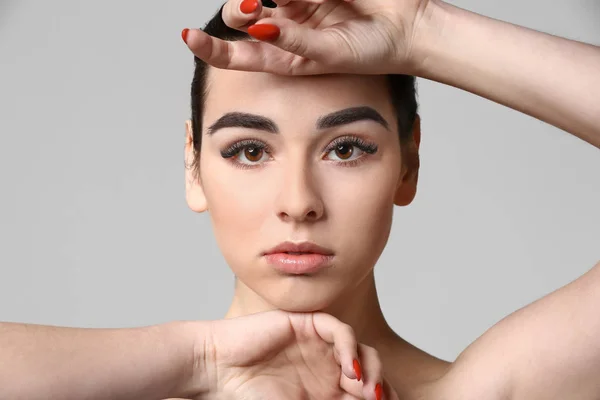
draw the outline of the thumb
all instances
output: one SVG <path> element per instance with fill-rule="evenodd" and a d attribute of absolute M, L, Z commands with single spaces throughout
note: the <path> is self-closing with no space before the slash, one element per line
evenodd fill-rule
<path fill-rule="evenodd" d="M 308 27 L 289 19 L 279 18 L 266 18 L 258 21 L 253 25 L 248 28 L 248 34 L 258 40 L 267 42 L 283 50 L 319 63 L 333 64 L 337 64 L 334 58 L 339 58 L 340 50 L 348 46 L 342 38 L 334 29 L 324 30 L 320 30 Z"/>

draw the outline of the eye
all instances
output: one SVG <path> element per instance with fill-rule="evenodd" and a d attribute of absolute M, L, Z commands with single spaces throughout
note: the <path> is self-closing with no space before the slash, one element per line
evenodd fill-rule
<path fill-rule="evenodd" d="M 346 143 L 341 143 L 343 144 L 336 145 L 335 148 L 328 153 L 328 157 L 331 159 L 332 158 L 343 161 L 351 160 L 354 155 L 355 158 L 360 156 L 362 154 L 362 150 L 356 148 L 356 146 Z"/>
<path fill-rule="evenodd" d="M 226 149 L 221 152 L 221 156 L 226 159 L 232 159 L 232 162 L 246 166 L 254 166 L 266 161 L 270 158 L 269 151 L 267 145 L 259 141 L 251 139 L 252 140 L 245 140 L 237 142 L 231 145 Z"/>
<path fill-rule="evenodd" d="M 333 161 L 344 162 L 353 161 L 359 159 L 365 155 L 365 153 L 370 154 L 374 154 L 377 150 L 377 145 L 365 141 L 357 137 L 343 137 L 335 140 L 327 147 L 325 158 Z"/>
<path fill-rule="evenodd" d="M 259 147 L 247 146 L 238 154 L 238 160 L 241 162 L 250 164 L 257 163 L 261 161 L 266 161 L 264 159 L 266 155 L 268 160 L 268 155 L 264 149 Z"/>

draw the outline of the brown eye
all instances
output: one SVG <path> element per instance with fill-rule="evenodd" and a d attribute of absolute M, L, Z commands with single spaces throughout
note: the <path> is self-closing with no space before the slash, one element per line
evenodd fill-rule
<path fill-rule="evenodd" d="M 255 147 L 246 147 L 244 150 L 244 155 L 247 160 L 252 162 L 256 162 L 260 161 L 263 156 L 264 152 L 264 149 L 259 148 Z"/>
<path fill-rule="evenodd" d="M 353 154 L 354 146 L 347 144 L 340 144 L 335 147 L 335 152 L 336 156 L 343 160 L 349 159 Z"/>

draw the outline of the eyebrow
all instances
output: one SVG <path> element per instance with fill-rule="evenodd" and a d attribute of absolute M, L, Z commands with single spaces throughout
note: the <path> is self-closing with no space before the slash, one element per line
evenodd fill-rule
<path fill-rule="evenodd" d="M 389 124 L 381 114 L 371 107 L 365 106 L 352 107 L 333 112 L 329 114 L 322 116 L 317 120 L 316 127 L 319 131 L 349 124 L 360 121 L 372 121 L 378 123 L 389 131 Z M 225 114 L 221 117 L 207 129 L 208 135 L 213 135 L 220 129 L 237 127 L 242 128 L 246 128 L 264 131 L 270 133 L 276 134 L 280 133 L 278 126 L 273 120 L 261 115 L 239 112 L 231 112 Z"/>

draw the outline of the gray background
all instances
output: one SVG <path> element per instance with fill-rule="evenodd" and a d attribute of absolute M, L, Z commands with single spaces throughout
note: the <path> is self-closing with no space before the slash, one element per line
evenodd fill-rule
<path fill-rule="evenodd" d="M 121 327 L 151 324 L 178 319 L 214 319 L 226 312 L 233 289 L 232 275 L 216 247 L 207 215 L 195 215 L 185 206 L 182 152 L 193 61 L 180 37 L 181 28 L 201 26 L 217 9 L 221 0 L 55 2 L 0 0 L 0 320 L 91 327 Z M 555 128 L 462 91 L 421 80 L 420 97 L 423 121 L 422 166 L 419 194 L 413 206 L 398 210 L 389 244 L 376 271 L 384 310 L 392 326 L 406 339 L 440 357 L 451 359 L 500 318 L 581 275 L 600 259 L 600 153 L 595 148 Z M 463 1 L 452 3 L 480 13 L 574 39 L 600 44 L 600 0 Z"/>

